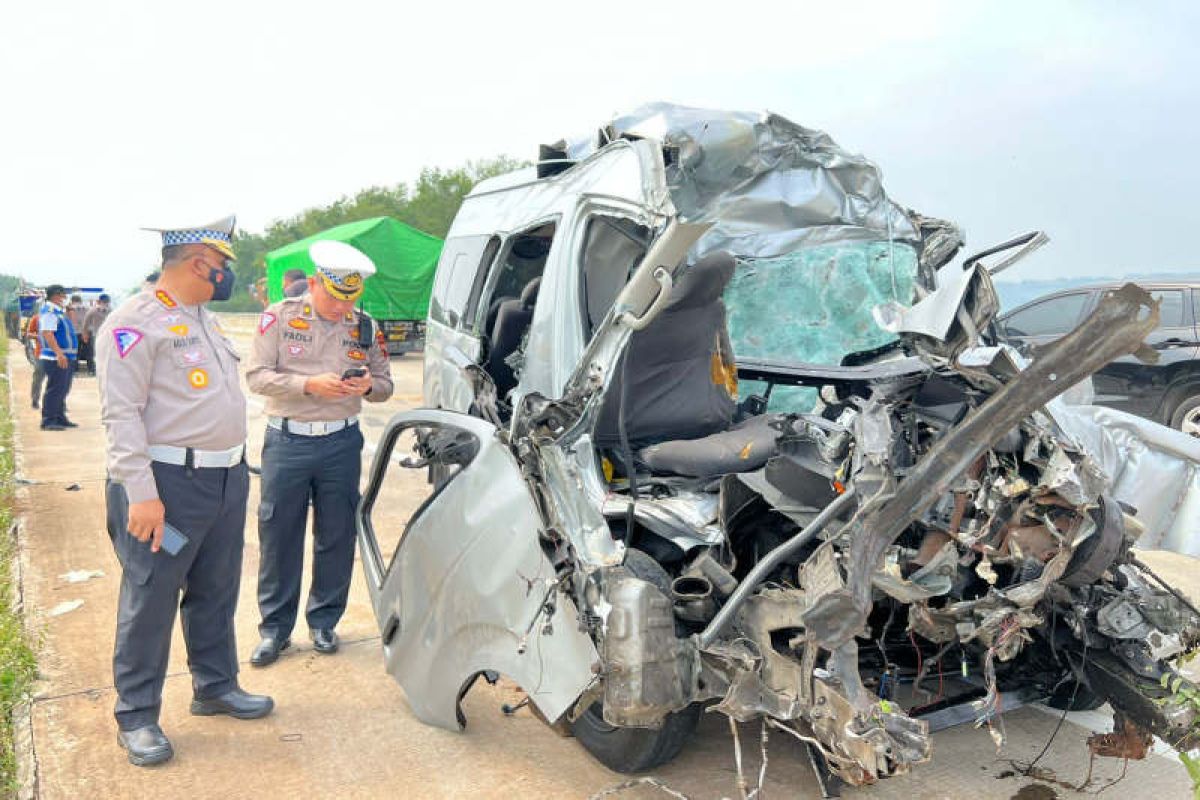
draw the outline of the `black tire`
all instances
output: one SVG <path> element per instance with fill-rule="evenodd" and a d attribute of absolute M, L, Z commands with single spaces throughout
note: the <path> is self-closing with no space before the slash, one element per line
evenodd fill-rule
<path fill-rule="evenodd" d="M 601 763 L 613 771 L 626 774 L 646 771 L 666 763 L 676 757 L 691 736 L 698 723 L 702 705 L 696 702 L 679 711 L 668 714 L 659 729 L 618 727 L 609 724 L 603 719 L 602 702 L 596 702 L 572 724 L 572 732 L 587 751 Z M 633 575 L 654 585 L 669 596 L 670 579 L 665 570 L 646 553 L 632 548 L 627 551 L 624 565 Z"/>
<path fill-rule="evenodd" d="M 1106 699 L 1094 693 L 1086 683 L 1079 682 L 1077 689 L 1074 678 L 1063 682 L 1044 703 L 1054 709 L 1072 711 L 1089 711 L 1097 709 L 1105 703 Z"/>
<path fill-rule="evenodd" d="M 613 771 L 625 774 L 643 772 L 664 764 L 676 757 L 690 738 L 699 721 L 701 704 L 695 703 L 680 711 L 669 714 L 660 729 L 624 728 L 610 725 L 603 720 L 601 703 L 596 703 L 579 717 L 572 725 L 573 734 L 594 758 Z"/>
<path fill-rule="evenodd" d="M 1197 409 L 1200 409 L 1200 394 L 1196 394 L 1185 398 L 1176 408 L 1172 414 L 1170 422 L 1170 427 L 1177 430 L 1183 430 L 1185 421 L 1190 417 L 1196 417 Z M 1200 435 L 1192 430 L 1191 435 L 1195 436 Z"/>

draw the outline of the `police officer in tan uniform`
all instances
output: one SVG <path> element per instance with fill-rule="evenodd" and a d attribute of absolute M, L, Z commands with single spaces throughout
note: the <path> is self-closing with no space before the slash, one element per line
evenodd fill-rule
<path fill-rule="evenodd" d="M 369 316 L 354 308 L 366 278 L 376 271 L 370 259 L 350 244 L 318 240 L 308 251 L 315 268 L 306 293 L 271 306 L 262 313 L 247 369 L 249 389 L 265 396 L 268 421 L 263 450 L 259 529 L 261 555 L 258 592 L 261 641 L 250 658 L 254 666 L 267 666 L 289 645 L 300 596 L 306 524 L 310 499 L 314 510 L 312 579 L 306 609 L 306 619 L 316 652 L 330 654 L 338 649 L 338 638 L 334 630 L 345 609 L 352 573 L 355 543 L 354 512 L 358 503 L 363 439 L 358 422 L 362 399 L 379 403 L 391 397 L 393 385 L 383 336 Z"/>
<path fill-rule="evenodd" d="M 175 613 L 180 608 L 193 686 L 192 715 L 226 714 L 243 720 L 265 716 L 274 708 L 270 697 L 248 694 L 240 689 L 233 618 L 238 596 L 248 484 L 245 456 L 246 402 L 238 381 L 238 356 L 204 303 L 229 298 L 235 277 L 231 268 L 233 216 L 198 228 L 163 230 L 162 273 L 158 281 L 111 313 L 97 334 L 96 347 L 103 419 L 107 435 L 107 524 L 122 570 L 114 660 L 119 741 L 133 764 L 142 766 L 166 762 L 174 752 L 158 723 Z"/>

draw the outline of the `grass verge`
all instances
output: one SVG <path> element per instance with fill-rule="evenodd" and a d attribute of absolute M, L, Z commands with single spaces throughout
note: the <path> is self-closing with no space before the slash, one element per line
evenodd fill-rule
<path fill-rule="evenodd" d="M 15 795 L 17 788 L 17 768 L 14 744 L 14 710 L 29 699 L 36 674 L 36 659 L 28 639 L 19 610 L 13 606 L 18 594 L 13 566 L 17 555 L 17 539 L 11 534 L 14 518 L 14 471 L 13 426 L 10 407 L 9 376 L 6 368 L 9 339 L 0 333 L 0 795 L 10 797 Z"/>

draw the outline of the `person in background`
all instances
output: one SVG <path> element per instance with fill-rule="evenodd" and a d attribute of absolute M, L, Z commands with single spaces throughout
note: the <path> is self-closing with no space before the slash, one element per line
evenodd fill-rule
<path fill-rule="evenodd" d="M 158 723 L 175 619 L 181 613 L 193 694 L 190 711 L 197 716 L 226 715 L 242 721 L 264 717 L 274 709 L 272 697 L 247 693 L 239 685 L 234 620 L 242 565 L 249 473 L 245 458 L 246 402 L 240 383 L 237 354 L 205 304 L 230 298 L 235 282 L 231 242 L 235 223 L 233 216 L 200 227 L 161 230 L 163 271 L 156 285 L 124 303 L 109 316 L 96 337 L 102 417 L 107 436 L 107 527 L 122 568 L 113 663 L 119 742 L 133 765 L 148 766 L 170 760 L 174 749 Z"/>
<path fill-rule="evenodd" d="M 67 313 L 78 334 L 82 327 L 83 321 L 88 310 L 80 294 L 71 294 L 67 308 Z"/>
<path fill-rule="evenodd" d="M 45 379 L 45 370 L 40 356 L 42 347 L 38 327 L 39 315 L 36 311 L 29 318 L 26 328 L 27 355 L 32 362 L 31 399 L 33 409 L 40 409 Z"/>
<path fill-rule="evenodd" d="M 101 294 L 96 303 L 85 315 L 80 332 L 80 342 L 79 363 L 87 362 L 87 374 L 95 376 L 95 336 L 111 311 L 110 298 L 109 294 Z"/>
<path fill-rule="evenodd" d="M 15 340 L 20 338 L 20 302 L 17 295 L 14 293 L 9 295 L 5 302 L 4 311 L 6 332 L 9 338 Z"/>
<path fill-rule="evenodd" d="M 71 386 L 78 349 L 78 340 L 76 330 L 67 311 L 66 291 L 62 285 L 52 285 L 46 288 L 46 301 L 39 312 L 38 331 L 41 347 L 39 358 L 46 375 L 45 395 L 42 404 L 42 430 L 59 431 L 78 426 L 67 418 L 65 402 Z"/>
<path fill-rule="evenodd" d="M 317 269 L 307 281 L 308 293 L 276 303 L 261 314 L 245 376 L 252 392 L 266 396 L 267 428 L 264 439 L 258 526 L 261 552 L 258 589 L 261 641 L 249 659 L 256 668 L 271 665 L 288 646 L 297 615 L 301 590 L 306 524 L 310 502 L 313 509 L 313 564 L 305 615 L 315 651 L 324 654 L 336 653 L 339 643 L 335 629 L 346 608 L 353 568 L 355 543 L 354 512 L 358 502 L 363 442 L 358 416 L 363 402 L 383 402 L 393 394 L 393 384 L 383 338 L 372 318 L 354 307 L 367 278 L 377 270 L 370 258 L 349 244 L 318 240 L 308 250 Z"/>
<path fill-rule="evenodd" d="M 265 309 L 269 304 L 267 285 L 267 277 L 263 277 L 246 287 L 251 297 Z"/>
<path fill-rule="evenodd" d="M 307 277 L 303 270 L 299 269 L 289 269 L 282 276 L 283 293 L 286 298 L 301 297 L 308 289 Z"/>

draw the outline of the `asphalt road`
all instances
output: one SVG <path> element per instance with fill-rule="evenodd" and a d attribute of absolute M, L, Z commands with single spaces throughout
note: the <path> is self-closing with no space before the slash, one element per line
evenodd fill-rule
<path fill-rule="evenodd" d="M 182 638 L 175 636 L 161 722 L 176 747 L 176 759 L 156 769 L 130 767 L 115 740 L 111 656 L 119 570 L 103 525 L 104 442 L 94 379 L 80 378 L 68 402 L 80 428 L 71 432 L 41 432 L 28 401 L 29 367 L 17 353 L 9 360 L 21 477 L 27 482 L 20 491 L 23 599 L 40 644 L 40 679 L 27 725 L 37 780 L 26 787 L 44 798 L 113 797 L 281 798 L 406 797 L 589 797 L 626 781 L 595 763 L 572 739 L 561 737 L 524 710 L 509 718 L 499 708 L 522 696 L 512 683 L 478 684 L 464 700 L 468 729 L 458 733 L 427 727 L 412 717 L 402 691 L 383 670 L 376 627 L 360 572 L 356 571 L 349 610 L 339 629 L 345 645 L 335 657 L 313 653 L 301 622 L 293 648 L 276 664 L 260 671 L 243 662 L 241 681 L 248 690 L 273 694 L 278 710 L 268 719 L 247 722 L 189 716 L 190 687 Z M 1004 716 L 1007 742 L 998 753 L 986 731 L 963 727 L 934 735 L 934 760 L 908 775 L 844 793 L 847 798 L 1046 798 L 1075 796 L 1068 788 L 1016 775 L 1010 761 L 1033 758 L 1052 736 L 1058 715 L 1025 707 Z M 654 775 L 674 790 L 692 798 L 737 797 L 732 740 L 724 719 L 708 716 L 684 754 Z M 1085 737 L 1108 724 L 1103 714 L 1071 715 L 1040 763 L 1064 783 L 1079 783 L 1088 769 Z M 1118 797 L 1182 798 L 1190 795 L 1183 767 L 1171 757 L 1155 756 L 1129 764 L 1126 778 L 1109 792 Z M 765 797 L 819 797 L 815 783 L 797 745 L 777 734 L 769 740 Z M 257 505 L 257 480 L 253 480 L 236 632 L 244 660 L 257 641 L 255 587 L 259 553 L 253 512 Z M 365 411 L 362 423 L 370 451 L 391 414 L 420 403 L 420 360 L 409 357 L 393 360 L 397 397 Z M 419 481 L 396 479 L 381 502 L 380 526 L 397 532 L 424 489 Z M 741 727 L 747 774 L 758 776 L 758 725 Z M 250 405 L 251 450 L 257 455 L 264 425 L 261 406 Z M 1097 761 L 1093 774 L 1095 786 L 1120 776 L 1121 762 Z M 225 325 L 243 344 L 252 331 L 252 319 L 232 318 Z M 621 791 L 617 797 L 667 797 L 660 788 L 645 784 Z M 1170 564 L 1179 574 L 1198 584 L 1191 561 Z M 76 583 L 72 573 L 102 572 Z"/>

